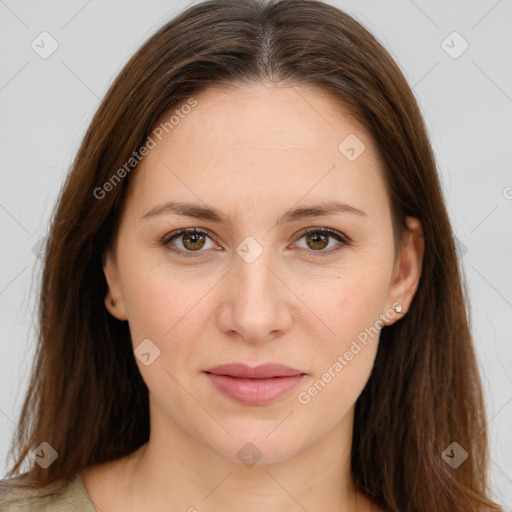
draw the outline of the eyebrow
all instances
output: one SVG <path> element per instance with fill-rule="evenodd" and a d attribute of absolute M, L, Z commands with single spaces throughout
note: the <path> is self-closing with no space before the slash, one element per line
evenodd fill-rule
<path fill-rule="evenodd" d="M 154 207 L 142 216 L 141 220 L 155 217 L 161 215 L 179 215 L 201 220 L 207 220 L 221 224 L 229 225 L 231 221 L 231 217 L 224 214 L 217 209 L 194 204 L 174 201 L 170 201 Z M 334 201 L 328 202 L 308 207 L 299 208 L 288 210 L 278 219 L 277 224 L 279 225 L 296 221 L 306 218 L 318 217 L 338 213 L 348 213 L 360 216 L 368 216 L 363 210 L 350 205 Z"/>

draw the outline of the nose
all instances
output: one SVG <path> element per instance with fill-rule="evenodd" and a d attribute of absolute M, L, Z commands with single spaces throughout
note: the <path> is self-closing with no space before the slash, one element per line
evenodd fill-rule
<path fill-rule="evenodd" d="M 237 337 L 251 343 L 261 343 L 275 339 L 287 331 L 292 321 L 290 298 L 293 294 L 286 285 L 278 270 L 271 268 L 276 266 L 273 262 L 269 251 L 265 251 L 254 261 L 250 262 L 242 257 L 235 256 L 232 269 L 223 281 L 225 289 L 222 295 L 223 299 L 217 312 L 217 317 L 219 328 L 232 337 Z"/>

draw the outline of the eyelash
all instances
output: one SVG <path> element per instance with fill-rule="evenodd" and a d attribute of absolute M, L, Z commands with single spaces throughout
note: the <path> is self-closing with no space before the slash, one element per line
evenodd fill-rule
<path fill-rule="evenodd" d="M 345 245 L 350 245 L 350 242 L 348 238 L 342 234 L 334 230 L 327 228 L 308 228 L 299 234 L 294 243 L 306 236 L 313 233 L 326 234 L 340 242 L 337 248 L 328 251 L 320 250 L 316 251 L 312 250 L 307 250 L 311 253 L 308 257 L 319 257 L 330 255 L 340 250 Z M 172 252 L 187 257 L 201 257 L 198 253 L 207 252 L 203 250 L 193 251 L 185 251 L 178 249 L 171 245 L 172 241 L 182 235 L 187 234 L 192 234 L 205 235 L 211 239 L 210 233 L 206 230 L 194 228 L 184 228 L 166 235 L 161 241 L 162 245 Z"/>

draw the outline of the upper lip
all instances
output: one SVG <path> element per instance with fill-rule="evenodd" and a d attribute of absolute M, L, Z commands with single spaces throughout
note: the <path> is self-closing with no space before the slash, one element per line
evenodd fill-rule
<path fill-rule="evenodd" d="M 242 363 L 226 363 L 206 370 L 206 373 L 242 378 L 251 378 L 255 379 L 260 378 L 285 377 L 303 375 L 304 372 L 279 363 L 267 363 L 256 366 L 252 366 Z"/>

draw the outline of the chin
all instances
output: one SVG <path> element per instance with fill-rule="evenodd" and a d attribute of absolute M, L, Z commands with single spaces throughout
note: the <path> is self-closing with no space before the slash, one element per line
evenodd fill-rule
<path fill-rule="evenodd" d="M 260 466 L 282 462 L 294 456 L 303 449 L 306 443 L 302 436 L 298 440 L 299 435 L 283 428 L 280 432 L 280 426 L 273 430 L 279 422 L 272 421 L 272 428 L 267 428 L 270 422 L 265 422 L 265 429 L 255 425 L 252 429 L 247 425 L 248 421 L 246 420 L 238 431 L 235 426 L 228 429 L 233 437 L 226 434 L 215 439 L 209 438 L 205 439 L 216 454 L 229 461 L 242 464 L 247 467 L 251 467 L 256 464 Z"/>

